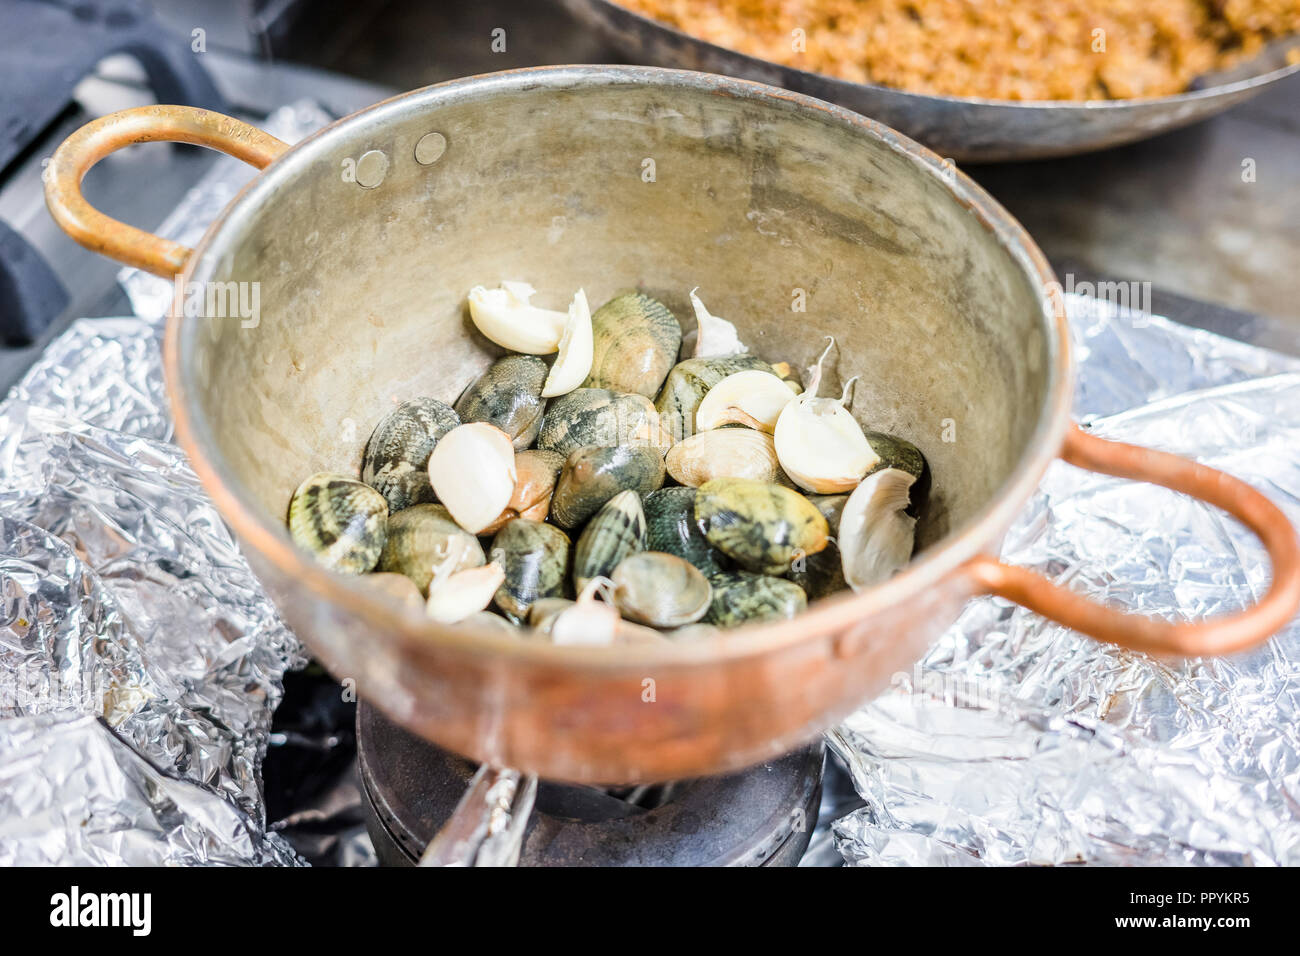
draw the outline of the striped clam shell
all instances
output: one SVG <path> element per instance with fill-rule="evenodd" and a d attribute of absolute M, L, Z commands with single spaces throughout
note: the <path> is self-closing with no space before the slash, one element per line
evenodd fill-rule
<path fill-rule="evenodd" d="M 681 325 L 671 311 L 660 302 L 642 293 L 627 293 L 610 300 L 592 314 L 593 358 L 591 371 L 582 386 L 605 388 L 652 398 L 658 393 L 680 350 L 682 335 Z"/>
<path fill-rule="evenodd" d="M 463 422 L 484 422 L 494 425 L 508 435 L 516 451 L 528 448 L 536 439 L 542 422 L 546 401 L 540 395 L 548 372 L 546 362 L 533 355 L 510 355 L 496 361 L 477 379 L 468 386 L 456 403 L 455 410 Z"/>
<path fill-rule="evenodd" d="M 558 452 L 566 457 L 578 448 L 592 445 L 605 447 L 622 446 L 655 447 L 665 451 L 671 442 L 660 426 L 658 412 L 648 398 L 639 395 L 621 394 L 607 389 L 579 388 L 551 402 L 544 417 L 537 441 L 537 448 Z"/>
<path fill-rule="evenodd" d="M 646 495 L 663 485 L 665 471 L 663 459 L 657 450 L 640 446 L 620 446 L 610 447 L 588 446 L 574 451 L 567 459 L 552 496 L 550 518 L 563 528 L 576 528 L 597 512 L 602 506 L 621 491 L 630 489 Z"/>
<path fill-rule="evenodd" d="M 389 516 L 386 542 L 379 559 L 378 570 L 403 574 L 416 584 L 422 594 L 427 594 L 435 567 L 454 555 L 460 555 L 450 570 L 455 571 L 481 566 L 486 562 L 483 550 L 476 537 L 459 526 L 444 506 L 436 504 L 419 504 Z"/>
<path fill-rule="evenodd" d="M 374 567 L 385 544 L 388 507 L 382 495 L 364 483 L 340 474 L 322 472 L 310 476 L 295 490 L 289 505 L 288 524 L 292 540 L 329 569 L 350 574 L 364 574 Z"/>
<path fill-rule="evenodd" d="M 497 607 L 516 623 L 526 620 L 533 604 L 543 598 L 564 596 L 569 563 L 570 541 L 566 534 L 555 526 L 519 517 L 509 522 L 494 536 L 490 550 L 493 560 L 500 561 L 505 572 L 505 579 L 493 598 Z"/>
<path fill-rule="evenodd" d="M 427 466 L 430 453 L 441 438 L 461 423 L 458 415 L 451 407 L 436 399 L 425 397 L 404 402 L 386 416 L 378 425 L 368 440 L 363 459 L 362 480 L 385 497 L 390 512 L 396 512 L 415 504 L 436 500 L 429 481 Z"/>
<path fill-rule="evenodd" d="M 646 547 L 646 519 L 640 495 L 635 490 L 624 490 L 608 500 L 588 523 L 575 544 L 573 574 L 576 590 L 581 591 L 591 579 L 600 576 L 608 577 L 624 558 Z"/>

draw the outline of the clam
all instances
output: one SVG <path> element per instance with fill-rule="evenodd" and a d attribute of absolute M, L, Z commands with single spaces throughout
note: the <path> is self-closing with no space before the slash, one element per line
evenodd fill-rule
<path fill-rule="evenodd" d="M 849 491 L 880 461 L 860 425 L 845 405 L 854 380 L 850 378 L 840 399 L 819 398 L 817 393 L 822 376 L 822 365 L 834 344 L 833 338 L 815 366 L 808 388 L 784 407 L 777 421 L 774 433 L 776 451 L 783 470 L 800 488 L 817 493 L 835 493 Z"/>
<path fill-rule="evenodd" d="M 627 293 L 610 300 L 592 315 L 594 344 L 591 371 L 584 385 L 652 397 L 658 393 L 678 354 L 682 333 L 677 319 L 662 303 L 642 293 Z"/>
<path fill-rule="evenodd" d="M 517 517 L 523 517 L 539 521 L 545 520 L 548 515 L 554 487 L 564 463 L 564 457 L 555 452 L 532 449 L 515 454 L 516 482 L 510 499 L 503 511 L 479 533 L 492 535 L 509 521 Z"/>
<path fill-rule="evenodd" d="M 675 628 L 696 622 L 708 612 L 712 598 L 710 583 L 699 570 L 685 560 L 669 553 L 645 551 L 630 555 L 618 564 L 611 576 L 614 587 L 614 601 L 620 613 L 629 620 L 654 627 Z"/>
<path fill-rule="evenodd" d="M 710 577 L 712 602 L 703 622 L 725 628 L 756 621 L 792 618 L 804 610 L 807 604 L 805 592 L 796 584 L 786 579 L 739 570 L 719 573 Z"/>
<path fill-rule="evenodd" d="M 485 556 L 477 539 L 458 525 L 444 505 L 420 504 L 388 517 L 386 541 L 378 560 L 378 571 L 402 574 L 412 581 L 423 594 L 427 594 L 436 567 L 451 561 L 450 570 L 460 570 L 484 565 Z"/>
<path fill-rule="evenodd" d="M 435 497 L 429 481 L 427 466 L 429 456 L 438 441 L 462 421 L 450 406 L 434 398 L 418 398 L 403 403 L 383 418 L 368 440 L 363 458 L 362 481 L 379 491 L 385 498 L 390 512 L 395 512 L 415 504 L 434 501 Z"/>
<path fill-rule="evenodd" d="M 593 336 L 592 317 L 584 290 L 579 289 L 570 307 L 562 339 L 559 344 L 559 353 L 544 384 L 541 395 L 548 398 L 563 395 L 579 387 L 590 372 L 593 359 Z"/>
<path fill-rule="evenodd" d="M 574 550 L 573 574 L 575 587 L 582 591 L 593 578 L 608 576 L 625 557 L 645 548 L 646 536 L 646 520 L 640 495 L 634 489 L 620 492 L 606 502 L 589 522 L 577 540 Z"/>
<path fill-rule="evenodd" d="M 503 281 L 499 289 L 489 290 L 481 286 L 473 287 L 468 296 L 471 319 L 480 332 L 496 344 L 515 352 L 538 355 L 554 353 L 559 346 L 568 318 L 566 313 L 538 308 L 529 303 L 536 290 L 526 282 Z"/>
<path fill-rule="evenodd" d="M 672 447 L 665 459 L 666 469 L 673 479 L 686 486 L 697 487 L 715 478 L 745 478 L 766 482 L 781 482 L 786 480 L 778 462 L 772 436 L 749 428 L 721 428 L 697 433 Z"/>
<path fill-rule="evenodd" d="M 841 557 L 837 542 L 833 537 L 827 547 L 821 551 L 794 562 L 788 577 L 804 590 L 809 600 L 814 600 L 842 590 L 848 587 L 843 575 Z M 837 535 L 841 515 L 849 495 L 809 495 L 809 499 L 825 517 L 833 535 Z"/>
<path fill-rule="evenodd" d="M 697 321 L 692 352 L 693 357 L 699 358 L 712 357 L 725 357 L 744 353 L 748 351 L 739 339 L 736 328 L 731 322 L 711 314 L 693 289 L 688 295 Z"/>
<path fill-rule="evenodd" d="M 724 478 L 711 480 L 699 488 L 695 503 L 695 517 L 709 542 L 747 570 L 769 574 L 783 574 L 789 571 L 793 560 L 820 552 L 828 543 L 829 529 L 825 518 L 807 498 L 784 486 L 745 479 Z"/>
<path fill-rule="evenodd" d="M 888 468 L 876 472 L 861 482 L 845 503 L 839 524 L 838 539 L 844 578 L 855 591 L 884 582 L 909 562 L 914 544 L 915 519 L 906 513 L 916 476 L 900 469 Z"/>
<path fill-rule="evenodd" d="M 548 370 L 545 362 L 533 355 L 511 355 L 497 360 L 466 388 L 456 403 L 455 410 L 464 423 L 484 422 L 495 426 L 509 436 L 516 451 L 528 448 L 535 440 L 541 425 L 545 403 L 541 394 Z"/>
<path fill-rule="evenodd" d="M 419 587 L 406 575 L 394 572 L 375 571 L 359 578 L 374 589 L 413 607 L 423 607 L 425 602 Z"/>
<path fill-rule="evenodd" d="M 640 446 L 587 446 L 574 451 L 567 458 L 552 497 L 550 516 L 561 527 L 574 528 L 582 524 L 620 491 L 632 490 L 643 495 L 658 489 L 663 483 L 665 473 L 663 460 L 657 449 Z"/>
<path fill-rule="evenodd" d="M 293 541 L 330 569 L 347 574 L 364 574 L 374 567 L 385 544 L 388 509 L 384 496 L 370 486 L 345 475 L 323 472 L 310 476 L 293 492 L 288 511 L 288 525 Z"/>
<path fill-rule="evenodd" d="M 491 546 L 492 559 L 501 563 L 506 576 L 494 596 L 495 605 L 516 623 L 526 619 L 533 604 L 543 598 L 563 596 L 568 572 L 570 541 L 563 531 L 551 525 L 520 517 L 506 524 L 494 537 Z"/>
<path fill-rule="evenodd" d="M 428 464 L 430 480 L 435 493 L 461 527 L 473 534 L 477 534 L 492 523 L 507 505 L 513 494 L 517 477 L 514 448 L 508 435 L 495 426 L 481 422 L 460 425 L 446 434 L 431 453 Z"/>
<path fill-rule="evenodd" d="M 689 487 L 669 487 L 655 491 L 645 497 L 643 502 L 647 531 L 645 549 L 670 553 L 682 558 L 696 567 L 707 576 L 722 571 L 730 562 L 707 541 L 695 518 L 696 489 Z"/>
<path fill-rule="evenodd" d="M 709 389 L 696 409 L 696 432 L 718 428 L 727 424 L 737 424 L 769 433 L 773 431 L 784 408 L 796 398 L 785 382 L 772 372 L 761 370 L 747 370 L 732 373 Z"/>
<path fill-rule="evenodd" d="M 504 570 L 499 562 L 493 561 L 481 566 L 458 570 L 452 569 L 450 559 L 435 569 L 428 591 L 426 613 L 429 618 L 444 623 L 455 623 L 487 608 L 504 579 Z"/>
<path fill-rule="evenodd" d="M 566 457 L 578 448 L 586 446 L 645 446 L 667 451 L 672 439 L 660 428 L 659 414 L 650 400 L 641 395 L 623 394 L 600 388 L 579 388 L 551 402 L 545 415 L 537 441 L 537 448 L 555 451 Z"/>
<path fill-rule="evenodd" d="M 695 434 L 696 412 L 708 390 L 734 372 L 752 369 L 771 371 L 771 367 L 761 359 L 747 354 L 721 358 L 692 358 L 679 363 L 671 370 L 655 402 L 664 429 L 670 433 L 675 442 Z"/>

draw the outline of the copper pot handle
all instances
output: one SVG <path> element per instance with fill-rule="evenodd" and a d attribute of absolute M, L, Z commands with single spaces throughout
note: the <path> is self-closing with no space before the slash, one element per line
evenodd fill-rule
<path fill-rule="evenodd" d="M 117 221 L 93 208 L 81 193 L 81 183 L 87 171 L 108 154 L 131 144 L 160 141 L 181 142 L 214 148 L 263 170 L 290 147 L 256 127 L 219 113 L 185 106 L 157 105 L 124 110 L 94 120 L 70 135 L 57 149 L 45 173 L 45 200 L 54 219 L 65 232 L 84 247 L 123 263 L 169 279 L 181 272 L 193 249 Z"/>
<path fill-rule="evenodd" d="M 1190 495 L 1223 509 L 1246 525 L 1262 542 L 1272 563 L 1272 583 L 1261 601 L 1243 612 L 1198 622 L 1177 623 L 1128 613 L 1104 605 L 1051 582 L 1035 572 L 980 555 L 966 566 L 982 591 L 1011 600 L 1050 619 L 1096 639 L 1148 653 L 1190 656 L 1227 654 L 1258 645 L 1282 627 L 1300 607 L 1300 548 L 1295 531 L 1282 511 L 1247 483 L 1216 470 L 1168 453 L 1097 438 L 1072 425 L 1060 456 L 1074 466 L 1113 476 L 1151 482 Z"/>

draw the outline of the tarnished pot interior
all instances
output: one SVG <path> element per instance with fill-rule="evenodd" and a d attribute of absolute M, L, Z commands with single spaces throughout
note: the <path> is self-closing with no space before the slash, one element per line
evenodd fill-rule
<path fill-rule="evenodd" d="M 210 231 L 192 265 L 191 281 L 258 282 L 260 320 L 175 317 L 167 348 L 180 435 L 288 619 L 340 678 L 356 678 L 363 694 L 423 735 L 467 754 L 567 779 L 635 780 L 709 772 L 762 759 L 817 731 L 905 670 L 968 597 L 968 585 L 951 571 L 959 559 L 991 544 L 1030 487 L 1055 448 L 1038 447 L 1060 427 L 1061 346 L 1044 306 L 1044 264 L 1011 222 L 964 180 L 955 187 L 936 161 L 858 116 L 752 84 L 642 68 L 559 68 L 463 81 L 407 95 L 346 120 L 296 148 L 264 174 Z M 697 285 L 710 310 L 735 322 L 752 351 L 806 367 L 833 335 L 839 349 L 828 391 L 859 374 L 854 411 L 865 424 L 913 439 L 931 461 L 935 488 L 918 537 L 930 560 L 872 595 L 836 600 L 790 625 L 737 632 L 713 646 L 580 650 L 443 631 L 303 562 L 281 529 L 289 496 L 305 475 L 321 470 L 356 472 L 370 429 L 396 401 L 424 394 L 450 401 L 500 352 L 473 331 L 464 304 L 468 289 L 506 279 L 531 281 L 542 305 L 561 308 L 580 285 L 594 305 L 633 285 L 664 299 L 690 329 L 686 293 Z"/>

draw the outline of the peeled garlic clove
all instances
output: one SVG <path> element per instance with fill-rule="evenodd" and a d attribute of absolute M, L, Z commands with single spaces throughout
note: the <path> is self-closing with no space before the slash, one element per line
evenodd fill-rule
<path fill-rule="evenodd" d="M 783 470 L 800 487 L 813 493 L 830 494 L 851 490 L 880 460 L 854 416 L 838 400 L 817 398 L 810 392 L 791 401 L 781 413 L 774 432 L 774 443 L 777 456 Z"/>
<path fill-rule="evenodd" d="M 844 505 L 839 524 L 838 541 L 845 581 L 856 591 L 884 582 L 909 562 L 914 544 L 915 519 L 905 513 L 910 501 L 910 490 L 917 477 L 899 469 L 887 468 L 873 474 L 858 485 Z"/>
<path fill-rule="evenodd" d="M 446 434 L 431 453 L 428 466 L 431 484 L 435 493 L 459 525 L 472 534 L 477 534 L 493 522 L 510 501 L 516 482 L 515 452 L 509 436 L 494 426 L 479 422 L 461 425 Z"/>
<path fill-rule="evenodd" d="M 699 358 L 710 357 L 725 357 L 745 353 L 749 350 L 740 342 L 735 326 L 730 321 L 711 315 L 693 289 L 689 295 L 697 322 L 696 340 L 693 357 Z"/>
<path fill-rule="evenodd" d="M 781 413 L 794 397 L 788 386 L 778 377 L 770 372 L 759 370 L 748 370 L 731 374 L 719 382 L 706 393 L 696 412 L 696 431 L 704 431 L 733 423 L 772 433 Z"/>
<path fill-rule="evenodd" d="M 555 352 L 562 338 L 569 315 L 563 312 L 543 309 L 530 305 L 529 301 L 536 290 L 527 283 L 503 281 L 500 289 L 492 290 L 477 285 L 470 292 L 468 297 L 472 321 L 481 333 L 496 344 L 516 352 L 541 355 Z"/>
<path fill-rule="evenodd" d="M 576 646 L 605 646 L 614 643 L 620 627 L 620 616 L 616 608 L 609 602 L 595 600 L 597 593 L 608 598 L 612 584 L 608 577 L 598 576 L 591 579 L 584 587 L 574 603 L 553 616 L 545 625 L 554 644 Z"/>
<path fill-rule="evenodd" d="M 455 623 L 487 608 L 497 590 L 504 580 L 504 569 L 500 563 L 493 561 L 481 567 L 453 572 L 440 578 L 436 576 L 429 590 L 426 612 L 431 619 L 444 623 Z"/>
<path fill-rule="evenodd" d="M 559 354 L 546 380 L 541 395 L 548 398 L 563 395 L 577 388 L 589 375 L 593 360 L 593 334 L 591 314 L 584 290 L 579 289 L 570 306 L 563 334 L 558 346 Z"/>

